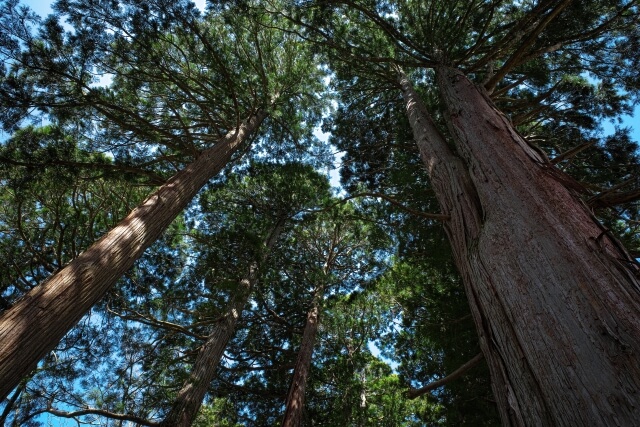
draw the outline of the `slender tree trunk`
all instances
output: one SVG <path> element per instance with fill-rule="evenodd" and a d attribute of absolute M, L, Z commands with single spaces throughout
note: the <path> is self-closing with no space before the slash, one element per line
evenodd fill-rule
<path fill-rule="evenodd" d="M 316 290 L 311 309 L 308 311 L 301 344 L 298 354 L 286 402 L 286 407 L 282 427 L 298 427 L 301 425 L 304 406 L 306 384 L 311 364 L 314 345 L 318 329 L 320 300 L 323 292 L 322 288 Z"/>
<path fill-rule="evenodd" d="M 192 163 L 169 180 L 136 208 L 115 227 L 61 270 L 36 287 L 0 316 L 0 401 L 37 365 L 38 361 L 54 348 L 59 341 L 79 320 L 133 264 L 160 235 L 192 199 L 206 182 L 224 167 L 234 152 L 258 127 L 267 113 L 258 112 L 225 137 L 213 147 L 204 152 Z"/>
<path fill-rule="evenodd" d="M 216 323 L 204 344 L 200 349 L 189 377 L 180 391 L 170 411 L 160 425 L 168 427 L 190 427 L 195 420 L 204 398 L 215 375 L 218 365 L 227 346 L 229 341 L 234 335 L 237 323 L 241 316 L 250 295 L 258 280 L 260 265 L 268 258 L 270 251 L 276 242 L 282 228 L 284 221 L 279 221 L 264 244 L 264 250 L 260 262 L 253 262 L 250 266 L 247 276 L 240 280 L 238 290 L 240 294 L 230 303 L 225 316 Z"/>
<path fill-rule="evenodd" d="M 256 279 L 249 277 L 240 281 L 240 288 L 245 291 L 231 303 L 224 316 L 214 326 L 205 343 L 200 349 L 190 374 L 177 396 L 169 412 L 160 425 L 168 427 L 188 427 L 192 425 L 201 406 L 203 400 L 215 375 L 220 360 L 229 341 L 234 336 L 236 325 L 249 298 L 249 290 Z M 254 263 L 249 270 L 257 270 L 257 264 Z"/>
<path fill-rule="evenodd" d="M 451 206 L 447 202 L 456 194 L 456 190 L 433 186 L 445 212 L 453 218 L 446 226 L 458 267 L 462 275 L 484 354 L 490 368 L 493 388 L 503 422 L 505 426 L 536 425 L 563 426 L 603 425 L 622 426 L 640 425 L 640 365 L 637 358 L 640 353 L 640 290 L 637 267 L 621 246 L 565 186 L 572 181 L 556 169 L 538 152 L 530 147 L 484 94 L 457 70 L 441 67 L 437 71 L 438 87 L 447 106 L 450 129 L 470 178 L 477 208 L 477 223 L 459 223 L 469 202 Z M 414 125 L 414 136 L 425 141 L 427 151 L 433 138 Z"/>

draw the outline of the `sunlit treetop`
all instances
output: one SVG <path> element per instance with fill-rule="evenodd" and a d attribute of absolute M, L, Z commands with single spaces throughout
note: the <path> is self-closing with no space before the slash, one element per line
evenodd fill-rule
<path fill-rule="evenodd" d="M 260 12 L 242 13 L 241 5 L 202 13 L 191 3 L 186 1 L 118 2 L 59 1 L 53 7 L 55 13 L 40 22 L 13 2 L 2 3 L 3 15 L 1 25 L 8 30 L 0 52 L 6 61 L 5 74 L 2 80 L 3 96 L 0 115 L 5 130 L 14 129 L 31 116 L 45 117 L 86 138 L 86 143 L 97 149 L 111 152 L 118 159 L 137 158 L 139 163 L 161 161 L 182 163 L 217 141 L 258 109 L 268 111 L 270 124 L 264 127 L 261 136 L 271 135 L 271 150 L 294 151 L 312 138 L 312 130 L 326 105 L 321 97 L 323 72 L 315 60 L 313 51 L 303 44 L 296 35 L 286 30 L 287 21 L 276 25 L 272 17 Z"/>

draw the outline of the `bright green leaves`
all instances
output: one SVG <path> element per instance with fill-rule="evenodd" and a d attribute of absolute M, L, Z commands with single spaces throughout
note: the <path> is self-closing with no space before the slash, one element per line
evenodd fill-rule
<path fill-rule="evenodd" d="M 204 404 L 201 408 L 199 413 L 193 425 L 195 427 L 208 427 L 212 426 L 223 427 L 240 427 L 243 425 L 235 421 L 231 421 L 238 418 L 234 411 L 233 405 L 228 398 L 220 397 L 215 399 L 209 404 Z"/>

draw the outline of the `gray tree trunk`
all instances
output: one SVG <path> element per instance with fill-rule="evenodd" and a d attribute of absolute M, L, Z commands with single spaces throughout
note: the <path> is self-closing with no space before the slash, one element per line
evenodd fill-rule
<path fill-rule="evenodd" d="M 485 358 L 489 364 L 494 392 L 503 423 L 507 426 L 574 426 L 597 425 L 627 426 L 640 425 L 640 365 L 637 358 L 640 353 L 640 290 L 637 267 L 621 246 L 565 186 L 572 181 L 547 162 L 541 154 L 529 146 L 483 93 L 461 73 L 441 66 L 437 71 L 438 87 L 448 109 L 448 122 L 459 153 L 456 163 L 464 166 L 464 179 L 446 174 L 447 168 L 429 168 L 432 163 L 448 162 L 436 153 L 444 141 L 435 129 L 420 124 L 431 119 L 407 80 L 403 87 L 411 124 L 444 213 L 452 217 L 445 226 L 451 242 L 456 262 L 463 278 Z M 456 182 L 460 179 L 471 185 L 461 192 Z M 454 183 L 449 187 L 441 183 L 450 179 Z"/>
<path fill-rule="evenodd" d="M 8 394 L 37 364 L 81 318 L 133 264 L 160 235 L 193 198 L 205 183 L 225 166 L 236 149 L 258 128 L 267 113 L 259 112 L 232 131 L 213 147 L 203 152 L 196 160 L 170 179 L 110 231 L 61 270 L 36 287 L 0 316 L 0 401 L 4 400 Z"/>
<path fill-rule="evenodd" d="M 271 232 L 269 237 L 264 243 L 264 250 L 260 262 L 255 261 L 250 265 L 248 273 L 239 283 L 238 296 L 231 301 L 224 317 L 215 324 L 205 343 L 199 351 L 189 377 L 180 391 L 170 411 L 160 425 L 168 427 L 188 427 L 193 424 L 212 380 L 215 376 L 216 370 L 229 341 L 234 335 L 237 323 L 241 316 L 250 295 L 258 280 L 260 265 L 266 261 L 281 232 L 284 221 L 279 221 Z"/>

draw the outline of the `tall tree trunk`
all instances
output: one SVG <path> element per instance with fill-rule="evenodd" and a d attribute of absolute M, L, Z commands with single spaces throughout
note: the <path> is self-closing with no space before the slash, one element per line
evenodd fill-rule
<path fill-rule="evenodd" d="M 259 262 L 255 261 L 250 265 L 247 275 L 239 283 L 239 295 L 231 301 L 224 317 L 215 324 L 205 343 L 199 351 L 189 377 L 181 389 L 170 411 L 160 425 L 168 427 L 190 427 L 194 422 L 203 400 L 215 375 L 220 360 L 229 341 L 234 335 L 237 323 L 241 316 L 250 295 L 258 280 L 259 268 L 267 259 L 271 250 L 276 242 L 284 224 L 284 219 L 277 223 L 264 244 L 264 251 Z"/>
<path fill-rule="evenodd" d="M 232 131 L 213 147 L 203 152 L 196 160 L 174 176 L 137 207 L 115 227 L 61 270 L 36 287 L 0 316 L 0 402 L 19 383 L 20 379 L 36 367 L 39 360 L 55 347 L 58 342 L 79 320 L 133 264 L 160 235 L 193 198 L 205 183 L 222 169 L 239 146 L 255 131 L 266 116 L 265 112 L 260 111 L 245 121 L 236 129 Z"/>
<path fill-rule="evenodd" d="M 437 73 L 438 86 L 448 109 L 448 122 L 459 153 L 469 174 L 477 202 L 479 222 L 467 224 L 457 221 L 468 202 L 452 207 L 441 201 L 451 199 L 453 190 L 434 187 L 444 211 L 453 218 L 446 226 L 458 267 L 462 275 L 484 354 L 490 368 L 493 388 L 504 426 L 533 425 L 573 426 L 594 425 L 640 426 L 640 407 L 637 403 L 640 389 L 640 365 L 637 360 L 640 349 L 640 286 L 637 267 L 621 246 L 565 186 L 572 181 L 547 162 L 543 155 L 529 146 L 483 93 L 461 73 L 450 68 L 438 67 Z M 430 137 L 414 126 L 414 136 L 430 143 Z"/>
<path fill-rule="evenodd" d="M 307 314 L 307 318 L 303 333 L 301 345 L 298 354 L 291 383 L 286 401 L 286 407 L 282 427 L 299 427 L 301 424 L 304 405 L 306 384 L 311 364 L 314 345 L 318 329 L 320 301 L 322 297 L 323 292 L 322 287 L 315 291 L 312 306 Z"/>

